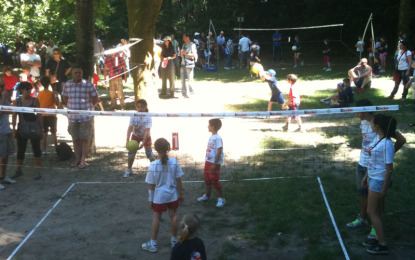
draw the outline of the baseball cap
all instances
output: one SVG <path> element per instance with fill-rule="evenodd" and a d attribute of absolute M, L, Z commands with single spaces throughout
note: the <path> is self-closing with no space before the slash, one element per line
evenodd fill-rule
<path fill-rule="evenodd" d="M 339 83 L 336 85 L 343 88 L 344 87 L 344 83 L 342 82 L 340 83 Z"/>
<path fill-rule="evenodd" d="M 169 36 L 167 36 L 163 38 L 163 41 L 171 41 L 171 37 Z"/>
<path fill-rule="evenodd" d="M 276 74 L 275 70 L 271 69 L 270 69 L 266 72 L 269 74 L 270 74 L 275 77 L 276 75 Z"/>
<path fill-rule="evenodd" d="M 194 36 L 197 36 L 201 34 L 197 32 L 195 32 Z"/>

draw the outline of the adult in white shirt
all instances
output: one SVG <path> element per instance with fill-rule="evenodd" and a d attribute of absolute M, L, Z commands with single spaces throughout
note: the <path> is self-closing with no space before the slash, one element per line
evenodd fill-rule
<path fill-rule="evenodd" d="M 21 63 L 22 67 L 29 66 L 31 67 L 30 74 L 35 79 L 40 77 L 40 71 L 39 69 L 42 65 L 40 56 L 34 52 L 35 50 L 35 43 L 30 41 L 27 45 L 27 53 L 22 53 L 21 56 Z"/>
<path fill-rule="evenodd" d="M 393 79 L 395 82 L 394 88 L 389 97 L 387 98 L 393 99 L 399 88 L 399 87 L 401 80 L 404 86 L 404 87 L 402 95 L 402 101 L 405 101 L 408 93 L 408 88 L 406 86 L 409 80 L 410 72 L 413 60 L 412 53 L 409 49 L 408 51 L 408 45 L 407 41 L 403 40 L 399 42 L 399 50 L 397 58 L 397 71 L 395 71 L 395 74 Z"/>
<path fill-rule="evenodd" d="M 243 66 L 245 67 L 246 65 L 249 69 L 248 63 L 247 65 L 249 54 L 250 44 L 252 43 L 250 39 L 246 37 L 244 33 L 242 33 L 242 37 L 239 41 L 239 48 L 238 46 L 239 53 L 239 57 L 240 61 L 239 64 L 239 68 L 242 69 L 242 64 L 244 64 Z"/>

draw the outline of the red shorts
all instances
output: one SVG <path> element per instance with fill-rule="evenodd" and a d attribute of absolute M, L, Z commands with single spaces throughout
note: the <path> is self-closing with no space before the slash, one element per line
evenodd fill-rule
<path fill-rule="evenodd" d="M 149 136 L 145 144 L 143 145 L 146 147 L 150 146 L 151 148 L 152 142 L 151 136 Z M 131 140 L 135 140 L 139 143 L 143 141 L 143 138 L 140 138 L 134 135 L 132 135 L 131 138 Z"/>
<path fill-rule="evenodd" d="M 220 174 L 220 165 L 216 165 L 216 167 L 215 171 L 212 171 L 210 170 L 213 164 L 213 163 L 205 161 L 204 174 L 204 181 L 206 185 L 212 185 L 216 188 L 214 189 L 221 189 L 221 186 L 219 182 Z"/>
<path fill-rule="evenodd" d="M 177 209 L 179 206 L 179 201 L 177 200 L 172 202 L 160 204 L 153 203 L 153 212 L 159 212 L 159 213 L 167 211 L 167 207 L 169 209 Z"/>
<path fill-rule="evenodd" d="M 329 63 L 330 61 L 330 56 L 324 56 L 323 62 L 325 63 Z"/>

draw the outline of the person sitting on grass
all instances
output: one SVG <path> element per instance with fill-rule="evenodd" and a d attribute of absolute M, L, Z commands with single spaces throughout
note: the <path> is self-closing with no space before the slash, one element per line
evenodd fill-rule
<path fill-rule="evenodd" d="M 337 86 L 337 93 L 333 94 L 330 98 L 322 99 L 320 101 L 326 104 L 331 104 L 329 105 L 333 108 L 346 107 L 349 105 L 349 99 L 347 93 L 345 89 L 345 84 L 343 83 L 338 83 Z"/>
<path fill-rule="evenodd" d="M 363 92 L 363 88 L 370 88 L 371 86 L 372 73 L 372 69 L 368 64 L 368 62 L 366 58 L 362 58 L 360 62 L 353 68 L 348 71 L 348 74 L 350 81 L 353 81 L 358 89 L 358 94 L 362 94 Z"/>
<path fill-rule="evenodd" d="M 279 89 L 277 85 L 276 74 L 275 70 L 271 69 L 267 70 L 269 71 L 262 71 L 259 73 L 261 78 L 268 83 L 269 86 L 271 90 L 272 94 L 270 101 L 268 103 L 268 107 L 267 111 L 272 111 L 272 107 L 273 103 L 277 102 L 279 105 L 280 103 L 282 108 L 284 103 L 284 98 L 282 93 L 280 89 Z"/>

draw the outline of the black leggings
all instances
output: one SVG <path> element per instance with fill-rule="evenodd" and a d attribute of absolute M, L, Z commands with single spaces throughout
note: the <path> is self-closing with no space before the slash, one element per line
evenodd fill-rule
<path fill-rule="evenodd" d="M 23 138 L 17 133 L 17 159 L 22 160 L 24 160 L 25 156 L 26 146 L 27 148 L 27 142 L 29 139 Z M 32 145 L 32 149 L 34 153 L 34 157 L 37 158 L 41 157 L 41 147 L 40 142 L 41 144 L 41 139 L 39 138 L 35 139 L 30 139 L 31 143 Z"/>

